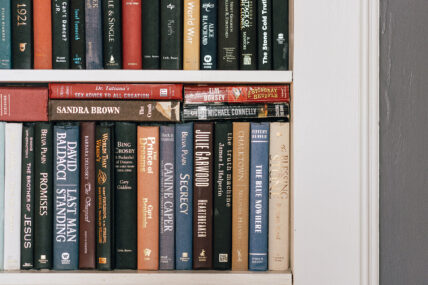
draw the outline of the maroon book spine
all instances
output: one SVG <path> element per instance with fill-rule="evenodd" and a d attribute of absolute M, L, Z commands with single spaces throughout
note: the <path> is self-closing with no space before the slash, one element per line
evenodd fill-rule
<path fill-rule="evenodd" d="M 80 137 L 81 154 L 80 169 L 80 219 L 79 242 L 79 268 L 84 269 L 94 269 L 96 265 L 95 262 L 95 210 L 95 133 L 95 122 L 82 122 L 80 128 L 81 132 Z"/>
<path fill-rule="evenodd" d="M 20 122 L 35 121 L 48 121 L 48 88 L 22 87 L 0 87 L 0 121 L 16 121 Z"/>

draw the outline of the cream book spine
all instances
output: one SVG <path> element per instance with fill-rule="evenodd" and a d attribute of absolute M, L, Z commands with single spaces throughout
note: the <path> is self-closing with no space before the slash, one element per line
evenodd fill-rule
<path fill-rule="evenodd" d="M 5 148 L 4 150 L 5 144 L 5 122 L 0 122 L 0 270 L 4 270 L 4 192 L 5 188 L 4 179 L 4 175 L 5 167 L 4 162 Z"/>

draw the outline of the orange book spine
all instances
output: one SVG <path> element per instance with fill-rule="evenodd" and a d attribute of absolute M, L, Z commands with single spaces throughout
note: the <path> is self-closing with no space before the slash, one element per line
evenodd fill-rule
<path fill-rule="evenodd" d="M 200 5 L 200 0 L 184 0 L 184 29 L 183 38 L 184 36 L 183 45 L 183 70 L 200 70 Z"/>
<path fill-rule="evenodd" d="M 137 130 L 137 160 L 138 182 L 138 192 L 137 196 L 138 200 L 137 204 L 138 210 L 137 217 L 138 229 L 138 270 L 159 270 L 159 155 L 159 127 L 155 126 L 139 126 Z"/>
<path fill-rule="evenodd" d="M 33 5 L 33 12 L 34 54 L 34 69 L 52 69 L 52 24 L 51 1 L 49 0 L 34 0 Z"/>

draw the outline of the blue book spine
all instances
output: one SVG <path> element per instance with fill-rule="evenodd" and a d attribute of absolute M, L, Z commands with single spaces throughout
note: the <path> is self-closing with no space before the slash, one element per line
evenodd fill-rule
<path fill-rule="evenodd" d="M 193 123 L 177 124 L 176 127 L 176 142 L 175 146 L 176 158 L 176 178 L 175 183 L 176 191 L 175 195 L 176 215 L 176 269 L 179 270 L 192 270 L 192 249 L 193 207 L 193 149 Z"/>
<path fill-rule="evenodd" d="M 7 0 L 1 0 L 0 3 L 0 69 L 10 69 L 11 67 L 12 50 L 11 49 L 11 1 Z"/>
<path fill-rule="evenodd" d="M 217 0 L 201 0 L 200 19 L 201 17 L 200 37 L 201 41 L 200 50 L 200 60 L 201 64 L 200 69 L 211 70 L 217 70 Z"/>
<path fill-rule="evenodd" d="M 4 270 L 4 202 L 5 182 L 5 122 L 0 122 L 0 270 Z"/>
<path fill-rule="evenodd" d="M 162 270 L 171 270 L 175 269 L 175 222 L 174 207 L 175 161 L 175 138 L 175 129 L 174 125 L 165 125 L 160 127 L 160 166 L 160 237 L 159 250 L 160 254 L 159 267 Z"/>
<path fill-rule="evenodd" d="M 249 245 L 249 270 L 258 271 L 262 271 L 267 270 L 268 262 L 268 199 L 269 163 L 269 123 L 251 123 L 250 156 L 250 222 Z"/>
<path fill-rule="evenodd" d="M 102 21 L 102 9 L 101 0 L 86 0 L 85 15 L 85 24 L 86 46 L 86 69 L 103 69 L 103 49 L 102 40 L 103 36 L 102 29 L 103 28 Z"/>
<path fill-rule="evenodd" d="M 54 224 L 53 259 L 53 268 L 56 270 L 78 270 L 78 265 L 79 236 L 78 234 L 79 224 L 79 127 L 75 124 L 54 125 Z"/>

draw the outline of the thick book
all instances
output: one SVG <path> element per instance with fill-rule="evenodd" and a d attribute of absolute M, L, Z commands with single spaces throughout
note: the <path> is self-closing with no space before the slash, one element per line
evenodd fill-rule
<path fill-rule="evenodd" d="M 242 85 L 229 86 L 225 85 L 210 86 L 204 85 L 196 85 L 192 86 L 186 86 L 184 89 L 184 104 L 190 104 L 197 103 L 195 104 L 208 103 L 263 103 L 286 102 L 290 102 L 290 90 L 289 85 L 263 85 L 259 86 L 255 85 L 254 86 Z"/>
<path fill-rule="evenodd" d="M 142 0 L 122 0 L 122 32 L 123 54 L 123 69 L 142 69 L 142 33 L 141 35 L 142 27 L 142 15 L 141 4 Z"/>
<path fill-rule="evenodd" d="M 160 140 L 159 161 L 160 185 L 159 184 L 160 207 L 160 226 L 159 249 L 159 269 L 164 270 L 171 270 L 175 269 L 175 215 L 174 210 L 175 203 L 174 199 L 175 183 L 175 129 L 174 125 L 161 125 L 159 131 Z"/>
<path fill-rule="evenodd" d="M 12 40 L 11 17 L 11 1 L 1 1 L 0 4 L 0 69 L 10 69 L 12 66 Z"/>
<path fill-rule="evenodd" d="M 31 69 L 33 64 L 33 1 L 29 0 L 12 0 L 12 61 L 12 65 L 13 69 Z"/>
<path fill-rule="evenodd" d="M 102 4 L 100 0 L 85 0 L 85 25 L 86 55 L 86 69 L 103 69 L 103 36 L 102 13 Z"/>
<path fill-rule="evenodd" d="M 117 0 L 108 0 L 102 2 L 103 12 L 103 51 L 104 49 L 103 58 L 104 69 L 118 69 L 122 68 L 122 42 L 121 9 L 121 1 Z"/>
<path fill-rule="evenodd" d="M 54 181 L 54 224 L 53 247 L 53 269 L 58 270 L 78 270 L 79 234 L 79 183 L 80 161 L 79 156 L 80 152 L 79 142 L 79 125 L 75 123 L 65 123 L 54 126 L 53 136 L 54 146 L 54 155 L 53 153 L 54 167 L 53 173 Z"/>
<path fill-rule="evenodd" d="M 70 65 L 71 69 L 86 69 L 86 53 L 85 30 L 85 0 L 70 0 L 70 61 Z"/>
<path fill-rule="evenodd" d="M 21 252 L 20 269 L 32 269 L 34 265 L 33 261 L 34 239 L 34 176 L 35 178 L 34 169 L 34 123 L 27 123 L 23 125 L 22 142 L 22 151 L 21 174 Z"/>
<path fill-rule="evenodd" d="M 246 122 L 233 122 L 233 155 L 232 190 L 233 194 L 232 199 L 232 270 L 236 270 L 243 271 L 248 270 L 248 245 L 249 223 L 249 171 L 250 149 L 250 123 Z"/>
<path fill-rule="evenodd" d="M 123 100 L 182 100 L 182 94 L 183 84 L 107 84 L 75 83 L 49 83 L 49 97 L 52 99 L 100 99 Z"/>
<path fill-rule="evenodd" d="M 217 70 L 217 11 L 218 7 L 217 4 L 217 0 L 200 0 L 201 4 L 200 19 L 201 17 L 200 36 L 201 43 L 200 46 L 200 70 Z"/>
<path fill-rule="evenodd" d="M 288 103 L 269 103 L 267 104 L 235 104 L 231 105 L 213 104 L 206 104 L 202 105 L 196 104 L 184 105 L 182 116 L 184 120 L 214 120 L 235 119 L 239 118 L 240 120 L 245 119 L 287 119 L 289 115 L 289 107 Z"/>
<path fill-rule="evenodd" d="M 114 267 L 114 233 L 113 222 L 114 214 L 114 197 L 113 188 L 115 184 L 114 177 L 114 153 L 113 149 L 114 143 L 114 123 L 109 123 L 103 122 L 96 126 L 95 135 L 95 159 L 96 181 L 96 266 L 98 270 L 112 270 Z"/>
<path fill-rule="evenodd" d="M 212 122 L 194 122 L 194 169 L 193 222 L 193 269 L 212 269 L 212 247 L 213 197 L 213 133 L 214 131 Z"/>
<path fill-rule="evenodd" d="M 290 248 L 290 241 L 289 237 L 290 233 L 290 197 L 290 144 L 289 123 L 285 122 L 275 122 L 270 124 L 269 166 L 269 230 L 268 234 L 269 238 L 268 243 L 269 243 L 268 258 L 269 270 L 278 271 L 286 270 L 289 268 Z"/>
<path fill-rule="evenodd" d="M 240 0 L 240 66 L 240 70 L 253 70 L 257 69 L 257 29 L 256 6 L 256 0 Z"/>
<path fill-rule="evenodd" d="M 213 226 L 213 268 L 219 270 L 227 270 L 231 268 L 232 238 L 232 169 L 233 127 L 232 122 L 215 122 L 214 149 L 214 196 L 213 205 L 214 209 Z"/>
<path fill-rule="evenodd" d="M 138 209 L 137 213 L 138 257 L 138 270 L 159 270 L 159 126 L 137 126 L 137 168 L 138 174 L 137 185 L 138 189 L 137 198 L 138 200 L 137 205 Z"/>
<path fill-rule="evenodd" d="M 218 69 L 223 70 L 239 70 L 239 25 L 240 13 L 239 0 L 223 0 L 218 2 L 218 45 L 217 49 L 218 59 Z"/>
<path fill-rule="evenodd" d="M 52 0 L 52 47 L 53 61 L 52 65 L 53 69 L 70 69 L 70 0 Z"/>
<path fill-rule="evenodd" d="M 160 11 L 161 15 L 160 30 L 161 37 L 160 42 L 160 56 L 161 58 L 160 63 L 161 69 L 174 70 L 178 70 L 183 68 L 183 17 L 182 13 L 183 9 L 181 0 L 161 0 L 161 6 Z"/>
<path fill-rule="evenodd" d="M 4 270 L 4 215 L 4 211 L 5 203 L 4 198 L 5 186 L 4 182 L 5 182 L 5 145 L 5 128 L 6 122 L 0 122 L 0 270 Z"/>
<path fill-rule="evenodd" d="M 153 0 L 149 1 L 142 1 L 142 44 L 142 69 L 160 69 L 160 43 L 161 31 L 160 27 L 161 23 L 160 18 L 160 6 L 161 0 Z"/>
<path fill-rule="evenodd" d="M 114 158 L 115 192 L 114 196 L 115 202 L 114 222 L 115 238 L 115 269 L 137 269 L 137 145 L 137 127 L 135 123 L 125 122 L 117 122 L 115 125 Z"/>
<path fill-rule="evenodd" d="M 289 0 L 272 0 L 272 27 L 273 31 L 272 42 L 273 40 L 272 52 L 273 60 L 272 58 L 273 66 L 274 70 L 289 70 Z"/>
<path fill-rule="evenodd" d="M 82 122 L 80 125 L 80 211 L 79 215 L 80 220 L 79 225 L 79 268 L 84 269 L 95 269 L 95 249 L 95 226 L 96 222 L 95 217 L 95 205 L 96 201 L 95 188 L 95 122 Z"/>
<path fill-rule="evenodd" d="M 53 129 L 51 123 L 36 123 L 35 128 L 35 209 L 34 223 L 35 221 L 34 238 L 34 264 L 36 269 L 50 269 L 53 263 L 52 259 L 53 215 Z"/>
<path fill-rule="evenodd" d="M 4 214 L 4 270 L 20 270 L 20 229 L 21 221 L 20 217 L 21 211 L 20 205 L 21 201 L 21 173 L 22 131 L 23 123 L 7 123 L 5 127 L 5 188 L 4 197 L 5 201 Z"/>
<path fill-rule="evenodd" d="M 34 69 L 52 69 L 52 20 L 51 1 L 41 0 L 33 0 L 33 25 L 34 61 Z"/>
<path fill-rule="evenodd" d="M 183 13 L 184 17 L 183 22 L 183 70 L 200 70 L 200 0 L 183 0 Z"/>
<path fill-rule="evenodd" d="M 53 121 L 86 121 L 90 120 L 95 121 L 127 121 L 150 122 L 178 122 L 180 119 L 180 102 L 176 101 L 144 101 L 128 100 L 126 101 L 118 100 L 49 100 L 49 119 Z"/>
<path fill-rule="evenodd" d="M 257 68 L 260 70 L 272 70 L 272 0 L 257 0 L 257 42 L 258 50 L 257 57 L 258 61 Z"/>
<path fill-rule="evenodd" d="M 259 123 L 251 122 L 250 145 L 250 195 L 249 200 L 250 204 L 249 211 L 249 221 L 250 225 L 249 238 L 249 270 L 258 271 L 266 271 L 268 268 L 268 216 L 269 182 L 269 141 L 270 137 L 269 132 L 269 122 Z"/>
<path fill-rule="evenodd" d="M 192 270 L 192 250 L 193 212 L 193 123 L 185 123 L 183 124 L 177 124 L 175 131 L 175 153 L 176 157 L 175 164 L 176 169 L 175 184 L 175 213 L 176 217 L 175 238 L 175 264 L 177 270 Z"/>
<path fill-rule="evenodd" d="M 0 87 L 0 120 L 5 121 L 48 121 L 47 104 L 48 106 L 48 92 L 47 88 L 35 87 L 28 88 L 24 87 Z"/>

